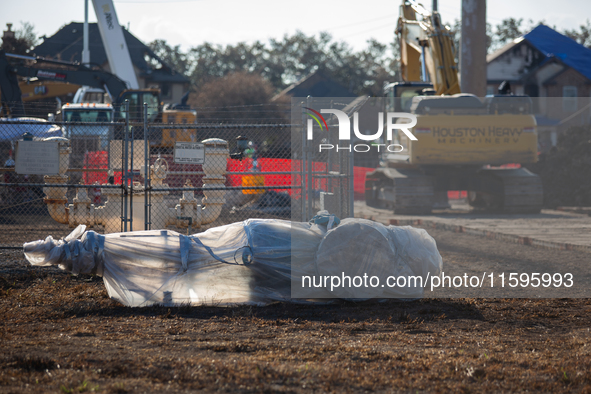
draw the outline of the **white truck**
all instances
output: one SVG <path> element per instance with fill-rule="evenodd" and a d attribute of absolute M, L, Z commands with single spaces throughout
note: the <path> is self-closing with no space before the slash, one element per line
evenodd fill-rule
<path fill-rule="evenodd" d="M 107 103 L 80 103 L 78 104 L 66 104 L 62 106 L 61 117 L 64 122 L 63 131 L 63 136 L 69 139 L 71 145 L 70 168 L 76 169 L 89 168 L 98 168 L 105 163 L 94 162 L 103 157 L 108 157 L 110 140 L 113 139 L 115 125 L 113 121 L 114 117 L 114 109 L 112 105 Z"/>

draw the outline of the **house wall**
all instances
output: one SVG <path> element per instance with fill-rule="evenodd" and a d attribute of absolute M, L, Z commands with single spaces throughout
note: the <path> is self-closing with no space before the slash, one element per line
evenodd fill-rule
<path fill-rule="evenodd" d="M 571 117 L 571 120 L 579 124 L 590 119 L 591 113 L 589 109 L 585 110 L 580 114 L 572 117 L 572 115 L 589 104 L 591 93 L 591 81 L 573 69 L 569 68 L 544 84 L 545 89 L 548 99 L 545 115 L 549 118 L 558 119 L 564 119 Z M 573 100 L 563 96 L 564 86 L 574 86 L 577 90 L 576 104 L 573 108 L 569 108 L 568 100 Z"/>
<path fill-rule="evenodd" d="M 540 87 L 540 97 L 548 97 L 546 88 L 543 84 L 549 78 L 557 74 L 566 67 L 559 63 L 549 63 L 536 70 L 535 75 L 535 79 Z M 542 94 L 543 91 L 546 94 Z"/>
<path fill-rule="evenodd" d="M 524 42 L 522 42 L 510 48 L 505 52 L 499 55 L 489 62 L 487 66 L 487 80 L 512 80 L 510 81 L 520 80 L 527 69 L 533 67 L 541 60 L 539 52 Z"/>
<path fill-rule="evenodd" d="M 169 102 L 164 101 L 166 102 L 164 103 L 180 103 L 182 97 L 187 90 L 188 90 L 188 86 L 185 85 L 187 84 L 173 84 L 172 89 L 172 95 Z"/>

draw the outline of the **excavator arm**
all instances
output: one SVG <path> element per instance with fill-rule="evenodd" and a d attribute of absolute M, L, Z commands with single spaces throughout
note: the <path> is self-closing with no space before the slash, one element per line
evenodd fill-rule
<path fill-rule="evenodd" d="M 26 57 L 0 53 L 0 65 L 6 64 L 5 73 L 28 78 L 36 78 L 39 80 L 47 80 L 101 88 L 105 89 L 115 102 L 124 91 L 128 89 L 126 83 L 114 75 L 108 72 L 100 70 L 94 70 L 82 65 L 49 60 L 37 57 Z M 7 57 L 13 57 L 17 59 L 25 60 L 34 62 L 35 66 L 30 65 L 23 62 L 12 64 L 8 63 Z"/>
<path fill-rule="evenodd" d="M 70 94 L 75 94 L 81 85 L 60 82 L 48 81 L 34 81 L 36 82 L 27 81 L 18 83 L 22 93 L 22 98 L 23 102 L 26 102 L 62 96 Z"/>
<path fill-rule="evenodd" d="M 22 94 L 16 74 L 12 72 L 4 51 L 0 49 L 0 79 L 1 103 L 2 105 L 0 115 L 9 115 L 17 117 L 24 116 L 25 114 L 22 98 Z"/>
<path fill-rule="evenodd" d="M 401 73 L 404 81 L 411 82 L 425 81 L 428 74 L 437 95 L 449 95 L 460 93 L 457 65 L 454 58 L 455 50 L 451 31 L 447 27 L 442 25 L 440 16 L 438 12 L 429 13 L 425 8 L 414 0 L 402 0 L 399 19 L 396 31 L 400 39 L 401 57 Z"/>
<path fill-rule="evenodd" d="M 44 81 L 51 81 L 102 88 L 110 95 L 114 104 L 122 104 L 126 98 L 130 101 L 131 120 L 140 120 L 143 115 L 142 103 L 147 102 L 149 106 L 150 121 L 160 121 L 162 109 L 160 104 L 159 91 L 155 89 L 145 89 L 129 90 L 125 82 L 116 76 L 108 72 L 100 70 L 94 70 L 82 65 L 40 58 L 6 54 L 4 51 L 0 51 L 0 87 L 2 94 L 3 113 L 16 117 L 24 115 L 22 93 L 16 76 L 36 79 Z M 7 56 L 22 61 L 9 62 Z M 34 65 L 24 62 L 34 61 Z"/>

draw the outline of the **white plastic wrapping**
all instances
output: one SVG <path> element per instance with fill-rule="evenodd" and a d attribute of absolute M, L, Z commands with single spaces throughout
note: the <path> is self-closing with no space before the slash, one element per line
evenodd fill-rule
<path fill-rule="evenodd" d="M 442 268 L 442 259 L 437 249 L 435 241 L 425 230 L 411 227 L 385 226 L 377 222 L 361 219 L 344 219 L 339 226 L 327 232 L 320 245 L 316 257 L 315 265 L 319 276 L 341 277 L 345 274 L 350 277 L 376 276 L 380 282 L 375 281 L 376 287 L 369 285 L 358 286 L 342 286 L 332 289 L 332 293 L 335 297 L 350 299 L 385 298 L 418 298 L 423 296 L 423 287 L 430 276 L 439 275 Z M 400 277 L 405 279 L 395 280 Z"/>
<path fill-rule="evenodd" d="M 109 296 L 127 306 L 172 305 L 226 305 L 245 304 L 262 305 L 275 301 L 304 301 L 292 297 L 292 284 L 304 275 L 326 274 L 340 266 L 345 267 L 356 261 L 365 269 L 386 271 L 391 270 L 394 274 L 410 272 L 420 275 L 438 275 L 441 270 L 441 258 L 432 239 L 425 231 L 411 228 L 388 227 L 361 219 L 346 219 L 337 228 L 329 230 L 323 225 L 268 219 L 251 219 L 219 227 L 189 236 L 166 230 L 142 231 L 101 235 L 80 226 L 64 240 L 56 241 L 50 236 L 43 240 L 24 244 L 25 256 L 31 264 L 41 266 L 54 265 L 73 273 L 94 273 L 103 277 Z M 395 292 L 363 295 L 333 292 L 322 289 L 313 289 L 302 297 L 307 299 L 335 297 L 348 298 L 371 298 L 375 296 L 413 298 L 422 296 L 422 288 L 411 287 Z M 358 246 L 364 243 L 364 234 L 372 233 L 380 234 L 370 236 L 375 249 L 368 257 Z M 357 254 L 351 254 L 351 246 L 357 249 Z"/>

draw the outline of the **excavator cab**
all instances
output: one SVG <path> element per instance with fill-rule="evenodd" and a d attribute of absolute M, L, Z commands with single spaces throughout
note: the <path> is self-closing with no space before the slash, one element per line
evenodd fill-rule
<path fill-rule="evenodd" d="M 413 97 L 423 95 L 432 95 L 425 92 L 428 90 L 432 90 L 433 86 L 431 83 L 425 82 L 397 82 L 387 85 L 384 89 L 384 93 L 387 98 L 386 103 L 386 112 L 410 112 Z"/>
<path fill-rule="evenodd" d="M 129 100 L 129 118 L 130 122 L 143 122 L 143 111 L 144 113 L 143 104 L 147 103 L 148 107 L 148 114 L 147 119 L 148 123 L 158 123 L 162 122 L 161 115 L 162 110 L 160 101 L 159 92 L 157 89 L 144 89 L 142 90 L 126 90 L 120 95 L 117 101 L 119 107 L 117 111 L 117 120 L 125 121 L 126 115 L 125 100 Z"/>

